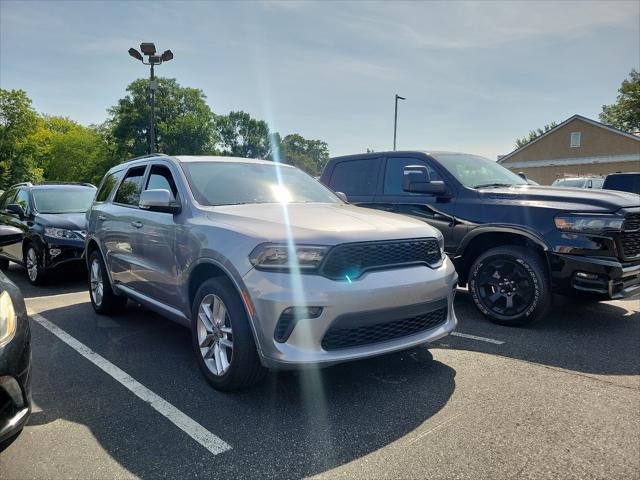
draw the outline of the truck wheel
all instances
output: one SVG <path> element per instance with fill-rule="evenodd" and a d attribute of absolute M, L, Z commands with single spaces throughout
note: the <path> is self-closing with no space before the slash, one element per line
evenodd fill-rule
<path fill-rule="evenodd" d="M 90 255 L 89 260 L 88 279 L 88 283 L 91 302 L 95 312 L 101 315 L 106 315 L 123 311 L 126 305 L 127 301 L 126 297 L 116 295 L 113 291 L 101 254 L 98 250 L 94 250 Z"/>
<path fill-rule="evenodd" d="M 552 296 L 545 265 L 535 252 L 519 246 L 504 246 L 491 249 L 482 254 L 473 262 L 469 276 L 469 290 L 478 309 L 494 323 L 510 326 L 522 326 L 530 323 L 546 314 L 551 304 Z"/>
<path fill-rule="evenodd" d="M 235 290 L 227 281 L 216 279 L 210 279 L 202 284 L 196 294 L 192 308 L 192 320 L 191 325 L 193 346 L 200 369 L 209 383 L 215 388 L 222 391 L 231 391 L 246 388 L 260 381 L 267 370 L 260 363 L 248 318 L 243 304 Z"/>

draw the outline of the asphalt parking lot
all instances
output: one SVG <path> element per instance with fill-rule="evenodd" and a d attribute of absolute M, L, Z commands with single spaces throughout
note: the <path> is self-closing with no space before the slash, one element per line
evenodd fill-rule
<path fill-rule="evenodd" d="M 429 347 L 318 371 L 273 373 L 259 387 L 237 394 L 221 394 L 208 386 L 198 370 L 187 330 L 130 302 L 125 315 L 109 318 L 94 315 L 81 274 L 61 276 L 43 289 L 28 285 L 23 271 L 13 264 L 7 275 L 20 286 L 32 315 L 34 412 L 26 429 L 0 456 L 0 478 L 298 478 L 303 477 L 352 478 L 640 478 L 640 299 L 591 304 L 559 298 L 549 317 L 526 330 L 495 326 L 479 316 L 465 290 L 460 290 L 456 302 L 460 336 L 451 336 Z M 95 358 L 132 378 L 128 386 L 96 364 Z M 219 440 L 229 448 L 216 454 L 198 435 Z M 52 333 L 51 329 L 66 335 L 67 342 Z M 68 343 L 84 346 L 81 354 Z"/>

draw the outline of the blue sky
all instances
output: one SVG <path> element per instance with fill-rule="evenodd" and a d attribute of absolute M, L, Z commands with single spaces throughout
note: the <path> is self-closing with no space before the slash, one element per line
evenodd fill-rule
<path fill-rule="evenodd" d="M 561 121 L 576 113 L 596 119 L 602 105 L 614 102 L 619 84 L 632 68 L 640 68 L 640 1 L 491 2 L 249 2 L 127 2 L 123 1 L 19 2 L 0 0 L 0 87 L 26 89 L 39 112 L 68 116 L 84 124 L 103 122 L 107 109 L 123 96 L 128 82 L 149 72 L 127 55 L 128 48 L 152 40 L 161 52 L 170 47 L 176 58 L 158 69 L 157 74 L 177 78 L 182 85 L 202 88 L 214 113 L 242 110 L 268 121 L 274 130 L 327 141 L 332 155 L 391 149 L 393 133 L 393 99 L 396 92 L 408 98 L 399 109 L 398 148 L 470 151 L 493 159 L 512 150 L 515 139 L 550 121 Z"/>

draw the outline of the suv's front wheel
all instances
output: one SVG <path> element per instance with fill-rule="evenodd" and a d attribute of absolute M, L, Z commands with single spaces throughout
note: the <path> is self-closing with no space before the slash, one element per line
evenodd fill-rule
<path fill-rule="evenodd" d="M 494 323 L 510 326 L 524 326 L 545 315 L 550 306 L 552 297 L 550 285 L 544 264 L 537 253 L 518 246 L 504 246 L 491 249 L 480 255 L 472 264 L 469 275 L 469 290 L 478 309 Z"/>
<path fill-rule="evenodd" d="M 226 280 L 210 279 L 202 284 L 195 296 L 192 311 L 192 320 L 191 324 L 193 345 L 200 368 L 209 383 L 218 390 L 229 391 L 241 389 L 257 383 L 263 376 L 265 371 L 260 362 L 245 309 L 236 291 Z"/>

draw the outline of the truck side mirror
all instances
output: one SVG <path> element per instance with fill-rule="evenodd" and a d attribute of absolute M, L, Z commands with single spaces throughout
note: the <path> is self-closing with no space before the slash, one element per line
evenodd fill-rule
<path fill-rule="evenodd" d="M 445 183 L 442 181 L 432 181 L 427 167 L 422 165 L 409 165 L 404 168 L 403 175 L 403 190 L 412 193 L 420 193 L 437 195 L 440 194 L 445 194 L 447 190 Z"/>

